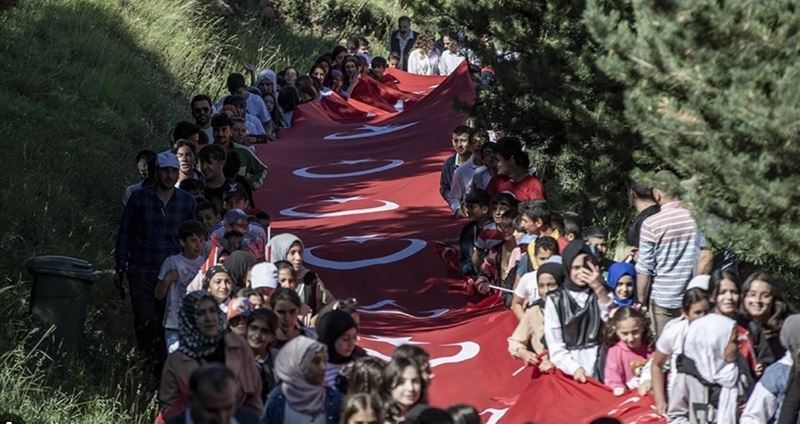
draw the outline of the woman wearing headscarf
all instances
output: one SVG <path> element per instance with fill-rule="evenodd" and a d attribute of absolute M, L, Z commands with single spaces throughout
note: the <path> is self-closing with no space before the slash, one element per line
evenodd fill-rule
<path fill-rule="evenodd" d="M 529 365 L 538 365 L 540 370 L 547 371 L 553 367 L 546 352 L 547 348 L 544 342 L 544 308 L 548 293 L 560 288 L 564 280 L 564 273 L 561 263 L 545 263 L 540 266 L 536 273 L 536 291 L 535 300 L 528 306 L 515 330 L 508 339 L 508 348 L 512 357 L 523 360 Z"/>
<path fill-rule="evenodd" d="M 228 271 L 223 265 L 217 264 L 208 269 L 204 275 L 202 289 L 213 297 L 219 306 L 220 310 L 225 314 L 227 314 L 230 295 L 233 289 L 233 283 Z"/>
<path fill-rule="evenodd" d="M 248 407 L 259 413 L 263 405 L 261 397 L 261 380 L 250 349 L 242 337 L 224 333 L 224 320 L 216 300 L 211 294 L 203 291 L 197 291 L 188 294 L 183 298 L 179 315 L 180 346 L 167 358 L 162 374 L 158 397 L 161 405 L 164 419 L 179 413 L 188 403 L 188 381 L 193 371 L 207 363 L 222 363 L 234 373 L 238 386 L 238 405 Z"/>
<path fill-rule="evenodd" d="M 316 328 L 319 342 L 325 344 L 327 348 L 328 356 L 325 373 L 325 386 L 334 387 L 337 375 L 344 366 L 365 354 L 364 350 L 357 346 L 358 332 L 357 324 L 350 314 L 341 310 L 333 310 L 323 314 L 319 319 Z"/>
<path fill-rule="evenodd" d="M 316 274 L 305 267 L 303 261 L 304 245 L 300 239 L 293 234 L 285 233 L 276 236 L 271 239 L 269 243 L 269 247 L 271 252 L 271 262 L 286 261 L 292 264 L 297 276 L 298 283 L 295 289 L 300 297 L 303 304 L 308 305 L 312 311 L 312 315 L 316 315 L 326 305 L 335 300 L 333 296 L 325 287 L 321 280 Z"/>
<path fill-rule="evenodd" d="M 333 388 L 325 387 L 324 381 L 327 352 L 325 345 L 303 336 L 297 336 L 282 348 L 275 361 L 275 374 L 281 382 L 268 396 L 260 424 L 305 424 L 318 423 L 338 424 L 341 405 L 341 395 Z"/>
<path fill-rule="evenodd" d="M 767 367 L 750 396 L 740 421 L 741 424 L 751 424 L 773 422 L 779 420 L 779 413 L 787 391 L 787 387 L 792 371 L 794 361 L 793 354 L 800 346 L 800 314 L 794 314 L 786 318 L 780 331 L 779 339 L 782 346 L 786 351 L 783 357 L 775 363 Z"/>
<path fill-rule="evenodd" d="M 612 301 L 604 285 L 597 262 L 588 246 L 584 240 L 574 240 L 564 249 L 563 258 L 564 284 L 557 290 L 550 292 L 544 309 L 544 332 L 551 362 L 559 369 L 583 384 L 589 376 L 601 377 L 602 364 L 597 365 L 599 353 L 602 323 L 608 319 L 608 311 Z"/>
<path fill-rule="evenodd" d="M 237 250 L 230 254 L 223 262 L 224 265 L 235 287 L 233 291 L 237 292 L 241 289 L 247 287 L 248 277 L 251 269 L 257 262 L 256 258 L 248 252 Z"/>
<path fill-rule="evenodd" d="M 735 363 L 737 353 L 737 344 L 736 321 L 718 314 L 709 314 L 693 321 L 689 326 L 684 340 L 683 355 L 678 359 L 677 371 L 670 396 L 668 410 L 668 422 L 673 423 L 703 423 L 714 422 L 718 424 L 735 424 L 737 420 L 737 412 L 739 392 L 739 371 Z"/>

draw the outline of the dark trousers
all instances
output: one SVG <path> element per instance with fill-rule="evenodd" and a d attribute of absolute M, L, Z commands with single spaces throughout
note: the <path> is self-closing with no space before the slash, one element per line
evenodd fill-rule
<path fill-rule="evenodd" d="M 164 302 L 155 299 L 154 292 L 157 281 L 157 276 L 137 273 L 128 273 L 127 276 L 134 319 L 134 327 L 137 345 L 145 357 L 151 370 L 155 377 L 160 377 L 161 369 L 166 358 L 166 350 L 164 336 L 164 330 L 162 325 L 164 314 Z"/>

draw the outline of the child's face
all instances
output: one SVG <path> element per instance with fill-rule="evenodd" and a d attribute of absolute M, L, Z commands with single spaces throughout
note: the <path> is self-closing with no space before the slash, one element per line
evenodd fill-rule
<path fill-rule="evenodd" d="M 493 219 L 496 224 L 500 223 L 502 219 L 502 215 L 510 208 L 508 205 L 501 203 L 494 203 L 492 211 L 493 215 Z"/>
<path fill-rule="evenodd" d="M 759 280 L 754 280 L 745 294 L 744 303 L 744 307 L 751 319 L 760 319 L 767 316 L 771 313 L 772 307 L 774 303 L 774 295 L 772 291 L 772 286 L 767 282 Z"/>
<path fill-rule="evenodd" d="M 381 67 L 373 67 L 372 70 L 374 75 L 376 79 L 380 79 L 382 78 L 384 74 L 385 68 Z"/>
<path fill-rule="evenodd" d="M 247 332 L 247 320 L 244 316 L 240 315 L 228 321 L 228 325 L 231 333 L 240 336 L 245 337 Z"/>
<path fill-rule="evenodd" d="M 250 295 L 248 298 L 253 305 L 255 310 L 256 309 L 260 309 L 264 307 L 264 302 L 265 304 L 264 298 L 262 295 L 258 294 L 253 294 L 255 295 Z"/>
<path fill-rule="evenodd" d="M 581 274 L 581 272 L 585 267 L 585 260 L 588 254 L 582 253 L 575 257 L 570 265 L 570 278 L 575 284 L 583 286 L 585 284 L 581 282 L 579 278 Z"/>
<path fill-rule="evenodd" d="M 618 338 L 631 348 L 637 348 L 642 345 L 643 337 L 643 330 L 640 319 L 634 318 L 627 318 L 620 321 L 616 324 L 615 331 Z"/>
<path fill-rule="evenodd" d="M 500 223 L 496 227 L 502 232 L 504 240 L 508 241 L 514 239 L 514 229 L 513 220 L 505 218 L 502 218 Z"/>
<path fill-rule="evenodd" d="M 735 283 L 728 279 L 723 279 L 720 283 L 715 300 L 717 312 L 723 315 L 727 315 L 729 316 L 735 313 L 739 305 L 740 293 Z"/>
<path fill-rule="evenodd" d="M 273 342 L 275 339 L 275 334 L 269 330 L 267 322 L 261 319 L 254 319 L 247 327 L 246 337 L 249 347 L 257 352 L 265 352 Z"/>
<path fill-rule="evenodd" d="M 390 68 L 397 68 L 399 61 L 400 60 L 392 58 L 388 60 L 389 69 Z"/>
<path fill-rule="evenodd" d="M 696 319 L 706 315 L 709 309 L 709 302 L 704 299 L 704 300 L 691 304 L 688 311 L 685 311 L 684 313 L 688 321 L 691 322 Z"/>
<path fill-rule="evenodd" d="M 246 124 L 243 122 L 234 122 L 232 133 L 232 139 L 237 142 L 240 142 L 245 139 L 246 135 Z"/>
<path fill-rule="evenodd" d="M 549 274 L 543 274 L 537 277 L 537 283 L 539 294 L 542 299 L 546 299 L 548 293 L 559 288 L 555 277 Z"/>
<path fill-rule="evenodd" d="M 203 235 L 191 235 L 184 239 L 179 240 L 181 246 L 183 250 L 183 254 L 188 258 L 193 259 L 198 257 L 204 248 L 205 238 Z"/>
<path fill-rule="evenodd" d="M 467 217 L 472 221 L 479 221 L 484 219 L 488 214 L 489 210 L 488 206 L 484 205 L 474 204 L 467 204 L 466 209 Z"/>
<path fill-rule="evenodd" d="M 607 241 L 605 237 L 595 237 L 591 236 L 586 239 L 586 242 L 594 247 L 598 255 L 602 258 L 604 258 L 606 254 L 608 249 L 608 245 Z"/>
<path fill-rule="evenodd" d="M 208 291 L 219 303 L 223 303 L 228 300 L 232 289 L 232 281 L 229 275 L 223 272 L 219 272 L 212 277 L 209 282 Z"/>
<path fill-rule="evenodd" d="M 526 214 L 522 214 L 521 217 L 522 224 L 527 234 L 539 234 L 540 229 L 542 221 L 540 219 L 536 220 L 532 218 Z"/>
<path fill-rule="evenodd" d="M 223 160 L 215 160 L 214 159 L 207 161 L 201 161 L 201 171 L 205 176 L 206 180 L 213 180 L 219 178 L 223 176 L 223 172 L 222 172 L 225 161 Z"/>
<path fill-rule="evenodd" d="M 453 148 L 458 155 L 462 157 L 468 155 L 469 134 L 456 134 L 454 133 L 451 140 Z"/>
<path fill-rule="evenodd" d="M 546 263 L 551 256 L 553 256 L 553 251 L 549 249 L 543 248 L 539 249 L 536 249 L 536 255 L 537 263 L 541 265 L 542 264 Z"/>
<path fill-rule="evenodd" d="M 248 207 L 248 203 L 247 199 L 242 196 L 236 195 L 231 195 L 225 199 L 225 207 L 228 209 L 245 209 Z"/>
<path fill-rule="evenodd" d="M 283 287 L 295 289 L 297 285 L 294 272 L 288 269 L 283 269 L 279 270 L 278 274 L 279 284 Z"/>
<path fill-rule="evenodd" d="M 625 275 L 620 277 L 614 290 L 614 293 L 621 299 L 630 299 L 633 295 L 633 276 Z"/>

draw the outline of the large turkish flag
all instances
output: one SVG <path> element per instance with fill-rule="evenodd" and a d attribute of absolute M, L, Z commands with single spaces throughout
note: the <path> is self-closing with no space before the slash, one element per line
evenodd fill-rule
<path fill-rule="evenodd" d="M 387 359 L 398 344 L 417 343 L 430 352 L 435 375 L 430 394 L 431 404 L 444 407 L 459 401 L 475 406 L 487 422 L 497 422 L 509 412 L 515 417 L 502 422 L 521 422 L 523 416 L 541 422 L 564 422 L 553 402 L 573 408 L 573 415 L 593 416 L 615 401 L 608 391 L 600 402 L 584 402 L 581 391 L 560 390 L 577 384 L 552 374 L 531 380 L 531 369 L 520 370 L 522 363 L 508 356 L 506 339 L 516 326 L 516 317 L 496 303 L 496 297 L 485 298 L 472 292 L 461 275 L 447 265 L 454 252 L 439 242 L 457 237 L 465 221 L 454 218 L 438 193 L 441 164 L 453 153 L 450 142 L 452 128 L 463 123 L 466 116 L 455 105 L 472 103 L 475 91 L 465 63 L 449 77 L 424 77 L 391 70 L 400 82 L 397 91 L 365 77 L 348 101 L 334 94 L 298 107 L 293 128 L 281 132 L 278 142 L 258 147 L 258 155 L 270 167 L 266 185 L 256 193 L 256 205 L 273 215 L 273 233 L 294 232 L 306 243 L 305 263 L 319 275 L 338 298 L 356 297 L 361 307 L 360 344 L 372 354 Z M 584 386 L 597 394 L 604 387 Z M 640 402 L 639 410 L 650 410 Z M 540 405 L 539 399 L 550 399 Z"/>

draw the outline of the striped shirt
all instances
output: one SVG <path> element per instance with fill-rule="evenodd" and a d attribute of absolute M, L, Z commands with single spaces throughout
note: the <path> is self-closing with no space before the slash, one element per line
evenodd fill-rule
<path fill-rule="evenodd" d="M 689 211 L 681 206 L 679 202 L 671 202 L 661 206 L 661 211 L 647 218 L 643 223 L 641 228 L 639 248 L 639 260 L 636 265 L 637 274 L 652 276 L 650 300 L 664 308 L 680 308 L 684 292 L 689 281 L 693 276 L 699 250 L 696 224 Z"/>

